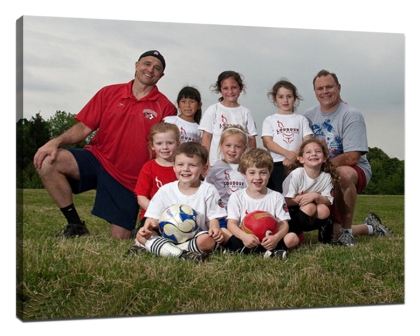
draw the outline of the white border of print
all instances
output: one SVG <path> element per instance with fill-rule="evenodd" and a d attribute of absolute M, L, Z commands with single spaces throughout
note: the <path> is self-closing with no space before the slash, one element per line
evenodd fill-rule
<path fill-rule="evenodd" d="M 121 0 L 109 6 L 95 2 L 75 0 L 68 4 L 42 0 L 38 1 L 21 1 L 9 4 L 1 13 L 2 55 L 3 74 L 1 91 L 3 95 L 2 115 L 6 120 L 6 125 L 15 124 L 15 70 L 15 32 L 16 20 L 23 15 L 168 22 L 317 29 L 403 33 L 406 37 L 406 135 L 414 134 L 415 123 L 411 122 L 414 96 L 419 76 L 418 56 L 418 20 L 415 16 L 414 2 L 400 1 L 398 6 L 357 1 L 344 1 L 340 2 L 327 0 L 321 3 L 309 1 L 274 2 L 262 0 L 246 4 L 242 2 L 213 0 L 205 3 L 193 1 L 131 1 Z M 389 335 L 411 330 L 416 320 L 412 317 L 418 297 L 418 275 L 410 263 L 417 253 L 410 251 L 413 234 L 409 224 L 413 223 L 410 209 L 415 209 L 410 199 L 411 190 L 407 190 L 406 197 L 406 281 L 405 305 L 365 307 L 270 311 L 251 313 L 206 314 L 200 315 L 132 318 L 22 323 L 15 316 L 15 266 L 15 259 L 4 261 L 2 273 L 0 318 L 2 322 L 2 330 L 13 330 L 13 334 L 48 335 L 85 335 L 89 333 L 105 335 L 127 334 L 160 335 L 163 327 L 171 335 L 212 335 L 216 333 L 255 334 L 261 335 L 266 332 L 288 334 L 296 331 L 301 335 L 306 329 L 311 331 L 311 335 L 331 335 L 337 332 L 341 335 L 352 335 L 359 330 L 368 335 L 372 330 L 376 334 Z M 15 203 L 13 197 L 2 197 L 2 209 L 10 209 L 3 221 L 4 228 L 1 249 L 1 256 L 10 256 L 15 249 L 15 238 L 6 228 L 12 228 L 15 221 Z M 2 132 L 3 148 L 6 152 L 1 163 L 14 162 L 14 148 L 4 149 L 5 145 L 13 134 Z M 15 190 L 15 180 L 7 178 L 6 191 L 10 193 Z M 14 176 L 14 166 L 3 168 L 3 175 Z M 320 326 L 318 320 L 328 313 L 330 323 Z M 415 181 L 411 170 L 407 167 L 406 180 Z M 410 153 L 412 145 L 406 140 L 406 153 Z"/>

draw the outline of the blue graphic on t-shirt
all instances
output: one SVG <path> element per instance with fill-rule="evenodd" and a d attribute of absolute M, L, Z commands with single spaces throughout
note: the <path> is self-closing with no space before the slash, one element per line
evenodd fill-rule
<path fill-rule="evenodd" d="M 325 141 L 330 153 L 329 156 L 330 159 L 335 157 L 343 153 L 343 145 L 340 137 L 337 133 L 334 128 L 331 124 L 331 120 L 326 118 L 322 124 L 312 124 L 312 130 L 315 137 L 321 140 Z"/>

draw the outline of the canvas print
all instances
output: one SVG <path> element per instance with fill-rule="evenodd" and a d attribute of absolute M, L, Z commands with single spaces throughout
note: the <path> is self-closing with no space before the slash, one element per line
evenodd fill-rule
<path fill-rule="evenodd" d="M 17 19 L 17 112 L 16 116 L 17 180 L 16 316 L 23 322 L 79 319 L 289 310 L 405 304 L 404 244 L 404 108 L 405 39 L 404 34 L 111 20 L 25 16 Z"/>

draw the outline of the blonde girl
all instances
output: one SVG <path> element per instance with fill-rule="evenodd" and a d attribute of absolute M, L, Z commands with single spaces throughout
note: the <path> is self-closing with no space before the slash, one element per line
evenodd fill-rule
<path fill-rule="evenodd" d="M 238 170 L 239 163 L 242 156 L 246 151 L 248 147 L 248 135 L 241 126 L 226 126 L 220 136 L 219 147 L 219 151 L 223 158 L 216 161 L 209 171 L 206 176 L 205 181 L 214 185 L 220 194 L 223 207 L 227 210 L 228 200 L 232 193 L 247 187 L 246 181 L 243 175 Z M 228 226 L 225 218 L 219 220 L 221 228 L 225 228 Z"/>
<path fill-rule="evenodd" d="M 140 226 L 132 233 L 135 234 L 144 223 L 144 216 L 151 199 L 160 187 L 163 185 L 176 180 L 176 176 L 173 167 L 174 156 L 176 148 L 180 145 L 180 133 L 178 128 L 175 124 L 163 122 L 153 126 L 150 132 L 148 141 L 151 160 L 144 164 L 139 174 L 135 190 L 137 196 L 138 204 L 140 205 L 141 211 L 139 216 L 140 220 Z"/>

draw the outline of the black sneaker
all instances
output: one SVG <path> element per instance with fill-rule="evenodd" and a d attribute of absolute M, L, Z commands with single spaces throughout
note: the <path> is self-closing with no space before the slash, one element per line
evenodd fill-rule
<path fill-rule="evenodd" d="M 147 251 L 144 245 L 133 245 L 127 250 L 127 254 L 130 255 L 136 255 L 140 253 L 146 252 Z"/>
<path fill-rule="evenodd" d="M 209 257 L 209 253 L 183 251 L 183 253 L 178 257 L 182 260 L 191 260 L 199 263 L 200 262 L 204 262 L 208 261 Z"/>
<path fill-rule="evenodd" d="M 321 243 L 326 244 L 330 244 L 332 243 L 333 231 L 333 224 L 331 218 L 328 218 L 328 220 L 325 220 L 319 221 L 318 230 L 318 241 Z"/>
<path fill-rule="evenodd" d="M 71 224 L 71 223 L 66 226 L 58 233 L 56 237 L 59 238 L 73 238 L 90 235 L 90 233 L 86 226 L 84 222 L 80 223 L 82 224 Z"/>

